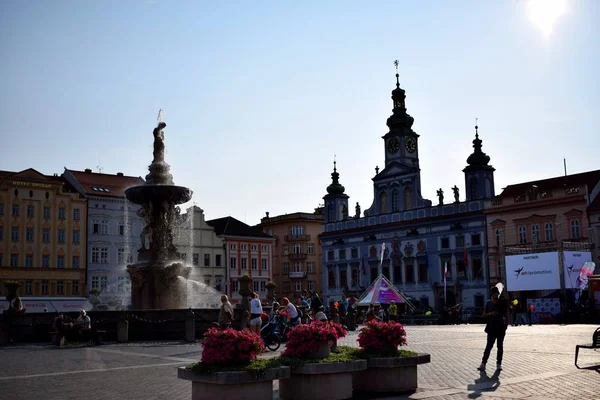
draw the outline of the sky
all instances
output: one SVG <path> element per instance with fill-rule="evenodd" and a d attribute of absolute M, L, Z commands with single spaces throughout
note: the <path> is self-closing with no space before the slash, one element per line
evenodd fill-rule
<path fill-rule="evenodd" d="M 205 210 L 207 219 L 231 215 L 250 224 L 257 224 L 268 210 L 271 216 L 301 211 L 310 212 L 323 201 L 335 158 L 352 210 L 358 201 L 365 210 L 372 204 L 375 166 L 384 167 L 384 144 L 381 137 L 387 133 L 386 121 L 392 110 L 391 90 L 396 86 L 394 60 L 398 59 L 401 87 L 406 90 L 408 113 L 416 119 L 412 129 L 418 133 L 423 197 L 435 200 L 438 187 L 451 196 L 451 187 L 457 184 L 464 199 L 464 167 L 471 152 L 476 117 L 484 149 L 494 165 L 496 194 L 509 184 L 563 175 L 563 156 L 570 174 L 600 168 L 600 111 L 600 2 L 593 0 L 546 0 L 541 10 L 533 0 L 479 1 L 318 1 L 288 2 L 127 0 L 83 1 L 7 0 L 0 2 L 0 58 L 0 112 L 2 143 L 0 169 L 15 171 L 33 168 L 45 174 L 62 173 L 65 168 L 144 176 L 152 159 L 152 133 L 159 109 L 163 109 L 167 160 L 176 183 L 194 190 L 193 202 Z M 565 4 L 564 14 L 553 21 L 551 3 Z"/>

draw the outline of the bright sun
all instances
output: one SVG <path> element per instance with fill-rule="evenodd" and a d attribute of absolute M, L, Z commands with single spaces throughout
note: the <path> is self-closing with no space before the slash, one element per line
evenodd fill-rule
<path fill-rule="evenodd" d="M 567 0 L 528 0 L 527 5 L 527 13 L 531 22 L 541 30 L 545 37 L 549 37 L 552 31 L 553 27 L 557 20 L 565 14 L 567 9 Z"/>

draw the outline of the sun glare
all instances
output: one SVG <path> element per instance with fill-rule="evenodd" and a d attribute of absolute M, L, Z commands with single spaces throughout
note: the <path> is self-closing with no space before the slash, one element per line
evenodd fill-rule
<path fill-rule="evenodd" d="M 567 11 L 567 0 L 528 0 L 527 5 L 527 12 L 529 20 L 540 29 L 545 37 L 549 37 L 555 24 Z"/>

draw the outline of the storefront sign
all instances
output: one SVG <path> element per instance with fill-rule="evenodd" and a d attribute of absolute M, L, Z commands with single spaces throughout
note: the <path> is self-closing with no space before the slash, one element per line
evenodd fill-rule
<path fill-rule="evenodd" d="M 51 312 L 49 313 L 61 312 L 76 313 L 83 309 L 87 311 L 91 310 L 93 306 L 88 300 L 87 298 L 75 298 L 71 299 L 67 298 L 57 298 L 45 299 L 37 297 L 38 298 L 31 298 L 23 297 L 21 299 L 24 310 L 25 308 L 25 313 L 38 313 Z M 9 306 L 9 302 L 3 299 L 0 303 L 0 312 L 7 310 Z"/>
<path fill-rule="evenodd" d="M 52 185 L 48 184 L 38 183 L 34 182 L 14 181 L 12 181 L 12 185 L 15 186 L 24 186 L 38 188 L 44 189 L 48 189 L 52 188 Z"/>

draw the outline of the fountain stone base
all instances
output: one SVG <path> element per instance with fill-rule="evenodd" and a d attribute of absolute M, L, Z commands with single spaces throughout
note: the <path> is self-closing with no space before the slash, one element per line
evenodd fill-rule
<path fill-rule="evenodd" d="M 191 271 L 191 267 L 186 267 L 182 263 L 176 262 L 165 266 L 161 265 L 134 264 L 126 267 L 131 279 L 131 305 L 133 309 L 179 309 L 188 307 L 188 300 L 187 279 Z"/>

